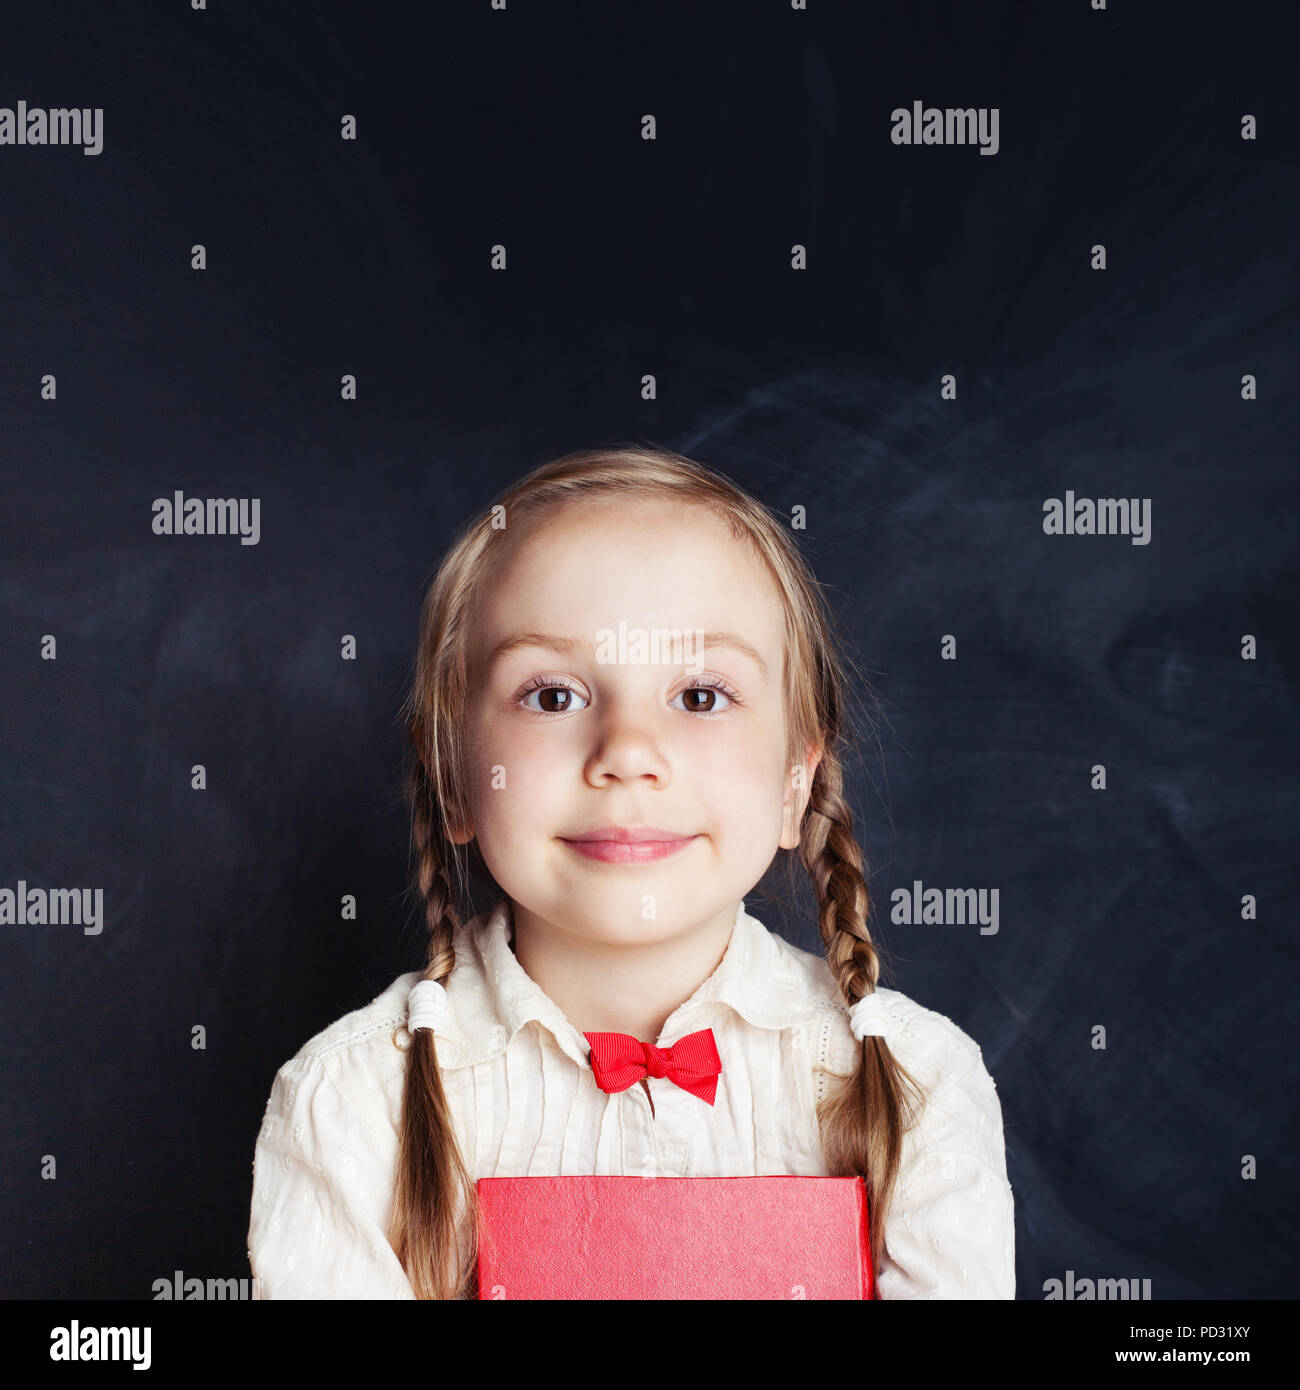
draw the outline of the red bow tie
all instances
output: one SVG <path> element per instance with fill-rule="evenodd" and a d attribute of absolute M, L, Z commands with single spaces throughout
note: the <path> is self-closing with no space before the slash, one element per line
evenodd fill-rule
<path fill-rule="evenodd" d="M 646 1076 L 665 1077 L 711 1105 L 715 1103 L 716 1087 L 721 1064 L 711 1027 L 683 1036 L 671 1047 L 660 1048 L 624 1033 L 610 1032 L 583 1033 L 591 1046 L 590 1060 L 598 1087 L 608 1092 L 622 1092 Z"/>

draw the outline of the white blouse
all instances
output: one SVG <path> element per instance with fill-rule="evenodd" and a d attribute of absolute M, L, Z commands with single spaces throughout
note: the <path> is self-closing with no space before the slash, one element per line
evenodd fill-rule
<path fill-rule="evenodd" d="M 833 1072 L 850 1073 L 859 1047 L 826 959 L 788 944 L 741 907 L 726 951 L 716 970 L 670 1015 L 656 1044 L 669 1047 L 685 1034 L 711 1026 L 723 1065 L 713 1107 L 664 1078 L 653 1079 L 655 1114 L 642 1085 L 607 1094 L 596 1086 L 584 1037 L 524 970 L 510 948 L 512 922 L 506 900 L 457 929 L 446 1020 L 436 1039 L 440 1069 L 471 1177 L 598 1175 L 706 1177 L 827 1174 L 814 1107 L 836 1084 Z M 248 1249 L 256 1298 L 411 1299 L 414 1293 L 385 1234 L 391 1206 L 405 1065 L 407 997 L 419 974 L 411 973 L 310 1040 L 276 1075 L 255 1149 Z M 1015 1291 L 1013 1194 L 1007 1179 L 1000 1103 L 979 1046 L 951 1020 L 890 989 L 878 990 L 897 1029 L 890 1049 L 929 1093 L 922 1119 L 904 1138 L 902 1164 L 885 1233 L 891 1256 L 876 1272 L 881 1299 L 1012 1299 Z"/>

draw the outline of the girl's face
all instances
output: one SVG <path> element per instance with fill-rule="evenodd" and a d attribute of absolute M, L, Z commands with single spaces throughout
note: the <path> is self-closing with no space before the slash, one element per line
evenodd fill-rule
<path fill-rule="evenodd" d="M 761 878 L 779 847 L 793 848 L 805 798 L 787 764 L 782 616 L 776 587 L 763 565 L 708 512 L 681 503 L 601 498 L 555 512 L 532 531 L 503 534 L 479 597 L 469 638 L 468 775 L 472 823 L 453 834 L 460 843 L 476 834 L 485 863 L 504 892 L 524 909 L 561 929 L 610 944 L 660 942 L 729 911 Z M 631 848 L 606 841 L 578 849 L 574 841 L 611 828 L 683 837 L 668 853 L 663 843 Z M 710 639 L 701 649 L 689 646 L 701 631 Z M 814 752 L 800 786 L 811 786 Z"/>

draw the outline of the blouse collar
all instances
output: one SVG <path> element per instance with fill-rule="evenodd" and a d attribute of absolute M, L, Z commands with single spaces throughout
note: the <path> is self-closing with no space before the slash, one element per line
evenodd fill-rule
<path fill-rule="evenodd" d="M 440 1041 L 450 1042 L 455 1050 L 439 1061 L 445 1068 L 475 1064 L 504 1051 L 520 1028 L 533 1020 L 549 1030 L 562 1050 L 580 1065 L 589 1065 L 589 1044 L 560 1008 L 525 971 L 510 948 L 512 921 L 509 900 L 503 897 L 490 912 L 463 925 L 456 935 L 457 1002 L 440 1031 Z M 719 1005 L 728 1007 L 756 1027 L 778 1029 L 800 1026 L 836 1002 L 829 996 L 822 998 L 785 945 L 746 910 L 742 900 L 724 956 L 710 976 L 666 1020 L 659 1045 L 668 1046 L 687 1033 L 706 1026 Z"/>

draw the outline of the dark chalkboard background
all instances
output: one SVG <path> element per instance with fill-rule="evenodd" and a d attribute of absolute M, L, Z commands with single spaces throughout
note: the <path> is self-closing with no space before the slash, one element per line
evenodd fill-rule
<path fill-rule="evenodd" d="M 880 697 L 853 791 L 894 986 L 957 1020 L 979 1042 L 999 1087 L 1017 1212 L 1018 1296 L 1038 1299 L 1049 1277 L 1150 1277 L 1155 1298 L 1291 1296 L 1297 1275 L 1294 1018 L 1297 886 L 1297 67 L 1281 4 L 1057 4 L 659 3 L 213 3 L 7 5 L 0 51 L 0 105 L 103 107 L 104 150 L 0 146 L 0 588 L 3 721 L 0 888 L 102 886 L 105 927 L 0 926 L 3 1285 L 6 1295 L 149 1298 L 155 1278 L 243 1276 L 253 1145 L 274 1072 L 308 1037 L 419 963 L 423 930 L 409 902 L 397 711 L 410 672 L 420 591 L 452 531 L 508 482 L 547 457 L 595 443 L 650 439 L 723 469 L 779 510 L 808 507 L 807 547 Z M 261 498 L 261 541 L 153 535 L 151 503 L 175 492 Z M 1000 890 L 1000 930 L 890 924 L 888 893 L 915 880 Z M 892 145 L 889 111 L 912 104 L 999 107 L 1000 151 Z M 1151 541 L 1042 534 L 1042 500 L 1065 494 L 1151 498 Z M 809 950 L 818 945 L 806 888 L 794 901 L 752 899 L 757 915 Z M 342 632 L 358 634 L 359 661 L 339 661 Z M 359 896 L 360 921 L 339 921 L 342 894 Z M 488 268 L 492 244 L 508 246 L 508 272 Z"/>

